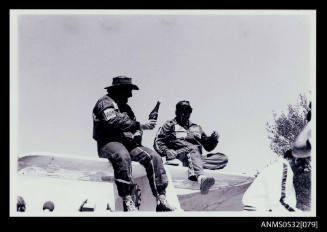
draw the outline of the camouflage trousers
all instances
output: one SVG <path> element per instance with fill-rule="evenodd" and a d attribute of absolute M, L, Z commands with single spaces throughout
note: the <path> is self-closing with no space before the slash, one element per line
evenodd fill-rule
<path fill-rule="evenodd" d="M 151 189 L 152 192 L 155 197 L 159 194 L 165 194 L 165 191 L 168 184 L 168 179 L 163 164 L 161 157 L 154 151 L 148 148 L 143 146 L 139 146 L 129 151 L 127 149 L 122 143 L 116 142 L 110 142 L 102 146 L 98 147 L 98 152 L 99 156 L 103 158 L 107 158 L 111 161 L 114 171 L 115 182 L 117 186 L 119 196 L 124 197 L 131 194 L 133 187 L 132 168 L 131 161 L 135 161 L 140 163 L 145 168 Z"/>

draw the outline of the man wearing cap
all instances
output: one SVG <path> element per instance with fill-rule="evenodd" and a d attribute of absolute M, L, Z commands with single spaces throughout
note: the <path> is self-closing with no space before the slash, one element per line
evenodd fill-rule
<path fill-rule="evenodd" d="M 198 181 L 200 184 L 200 189 L 202 194 L 207 194 L 211 186 L 215 184 L 215 178 L 204 176 L 202 154 L 202 147 L 207 151 L 211 151 L 217 146 L 219 137 L 218 133 L 214 131 L 211 136 L 207 136 L 199 125 L 190 122 L 190 116 L 192 112 L 192 108 L 189 102 L 184 100 L 177 103 L 175 113 L 176 117 L 175 118 L 164 123 L 164 124 L 159 130 L 154 141 L 154 148 L 161 156 L 165 156 L 168 161 L 176 158 L 183 162 L 183 166 L 188 166 L 188 178 L 193 181 Z"/>
<path fill-rule="evenodd" d="M 99 157 L 103 158 L 107 158 L 111 161 L 114 171 L 115 182 L 117 186 L 119 196 L 123 198 L 123 203 L 124 211 L 133 211 L 137 210 L 131 196 L 133 189 L 132 171 L 131 161 L 137 161 L 145 167 L 151 190 L 157 201 L 156 211 L 170 211 L 174 210 L 168 203 L 165 196 L 165 191 L 168 184 L 168 181 L 161 157 L 154 151 L 141 145 L 142 130 L 150 130 L 154 128 L 156 124 L 156 120 L 150 120 L 143 124 L 137 121 L 131 107 L 127 104 L 128 98 L 132 97 L 132 90 L 139 90 L 138 86 L 132 84 L 131 78 L 123 76 L 113 77 L 112 85 L 106 88 L 107 94 L 99 99 L 93 109 L 93 138 L 97 141 L 98 153 Z"/>
<path fill-rule="evenodd" d="M 295 170 L 300 167 L 297 163 L 299 160 L 311 158 L 311 126 L 310 122 L 311 116 L 311 111 L 309 111 L 307 119 L 309 121 L 297 137 L 291 149 L 286 151 L 283 157 L 279 157 L 276 161 L 263 170 L 256 178 L 244 194 L 242 201 L 244 206 L 244 210 L 251 211 L 285 212 L 290 212 L 299 211 L 296 207 L 297 202 L 293 179 L 294 174 L 292 168 Z"/>

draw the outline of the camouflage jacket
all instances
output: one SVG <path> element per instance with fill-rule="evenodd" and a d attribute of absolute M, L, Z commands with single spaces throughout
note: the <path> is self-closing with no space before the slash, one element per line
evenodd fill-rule
<path fill-rule="evenodd" d="M 107 95 L 105 95 L 97 101 L 93 109 L 93 137 L 99 144 L 103 144 L 114 141 L 123 142 L 123 140 L 128 134 L 132 135 L 138 130 L 140 130 L 140 123 L 136 119 L 134 114 L 131 108 L 127 104 L 119 107 L 115 101 Z"/>
<path fill-rule="evenodd" d="M 189 122 L 188 126 L 184 127 L 180 126 L 175 119 L 164 122 L 164 124 L 158 131 L 154 141 L 154 149 L 162 156 L 166 156 L 166 151 L 170 149 L 177 150 L 183 150 L 183 148 L 187 148 L 191 146 L 198 146 L 201 153 L 202 151 L 202 147 L 207 151 L 212 151 L 216 147 L 218 143 L 217 139 L 206 135 L 205 133 L 199 125 Z"/>

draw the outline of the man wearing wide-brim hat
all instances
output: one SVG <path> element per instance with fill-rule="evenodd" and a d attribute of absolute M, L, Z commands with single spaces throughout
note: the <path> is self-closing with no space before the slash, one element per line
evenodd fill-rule
<path fill-rule="evenodd" d="M 145 167 L 151 190 L 157 201 L 157 211 L 170 211 L 174 210 L 168 203 L 165 196 L 165 191 L 168 184 L 168 181 L 161 157 L 154 151 L 146 147 L 142 146 L 141 142 L 142 130 L 150 130 L 154 128 L 156 124 L 156 120 L 150 120 L 146 123 L 142 124 L 138 122 L 131 108 L 127 103 L 129 98 L 132 97 L 132 90 L 139 90 L 138 86 L 134 85 L 131 78 L 124 76 L 113 77 L 112 85 L 105 88 L 107 90 L 107 94 L 98 100 L 93 110 L 93 138 L 97 141 L 99 157 L 107 158 L 111 161 L 114 170 L 115 182 L 117 186 L 119 196 L 123 198 L 123 203 L 124 211 L 135 211 L 136 208 L 131 196 L 133 189 L 132 169 L 131 161 L 137 161 Z"/>

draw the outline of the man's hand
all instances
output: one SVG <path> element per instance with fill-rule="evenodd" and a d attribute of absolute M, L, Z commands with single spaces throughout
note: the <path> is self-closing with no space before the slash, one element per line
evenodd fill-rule
<path fill-rule="evenodd" d="M 143 132 L 141 130 L 137 130 L 133 135 L 133 141 L 141 145 L 142 141 L 142 136 Z"/>
<path fill-rule="evenodd" d="M 133 135 L 133 138 L 138 137 L 143 135 L 141 134 L 143 134 L 141 130 L 137 130 Z"/>
<path fill-rule="evenodd" d="M 219 136 L 220 136 L 217 131 L 213 131 L 213 134 L 212 132 L 211 137 L 218 140 Z"/>
<path fill-rule="evenodd" d="M 176 158 L 177 154 L 178 153 L 174 150 L 170 149 L 165 152 L 166 154 L 166 160 L 171 160 Z"/>
<path fill-rule="evenodd" d="M 150 130 L 154 129 L 155 125 L 156 127 L 157 120 L 150 119 L 149 121 L 144 124 L 141 125 L 141 129 L 146 130 Z"/>

